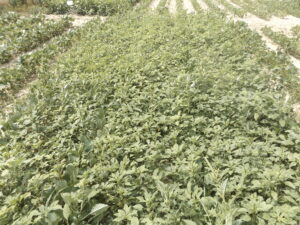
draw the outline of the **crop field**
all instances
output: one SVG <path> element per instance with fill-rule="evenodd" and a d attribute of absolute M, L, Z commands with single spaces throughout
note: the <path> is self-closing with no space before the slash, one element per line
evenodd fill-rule
<path fill-rule="evenodd" d="M 32 49 L 45 42 L 55 36 L 59 35 L 67 29 L 71 24 L 68 20 L 63 19 L 62 21 L 56 22 L 47 20 L 40 16 L 33 16 L 22 18 L 17 14 L 12 14 L 4 15 L 2 20 L 0 21 L 2 34 L 0 38 L 1 51 L 0 54 L 0 63 L 5 63 L 11 60 L 14 55 L 22 53 Z"/>
<path fill-rule="evenodd" d="M 291 37 L 286 36 L 284 33 L 281 33 L 272 31 L 272 29 L 268 27 L 264 28 L 263 31 L 265 34 L 267 36 L 274 40 L 274 42 L 275 42 L 281 46 L 287 53 L 299 59 L 300 59 L 300 30 L 300 26 L 293 28 Z"/>
<path fill-rule="evenodd" d="M 199 225 L 300 225 L 300 112 L 300 43 L 299 2 L 286 0 L 281 6 L 272 0 L 253 1 L 243 0 L 170 0 L 118 1 L 112 0 L 74 1 L 72 8 L 61 2 L 51 9 L 52 0 L 35 3 L 40 12 L 20 12 L 18 6 L 4 7 L 0 14 L 0 111 L 0 225 Z M 64 15 L 45 15 L 50 12 Z M 85 18 L 78 15 L 94 15 Z"/>
<path fill-rule="evenodd" d="M 44 6 L 47 10 L 48 13 L 52 13 L 63 14 L 69 12 L 76 13 L 82 15 L 94 15 L 96 14 L 104 16 L 111 15 L 117 13 L 126 11 L 130 9 L 136 4 L 140 1 L 138 0 L 75 0 L 74 2 L 74 6 L 70 7 L 67 5 L 65 0 L 49 0 L 47 1 L 42 1 L 40 5 Z"/>

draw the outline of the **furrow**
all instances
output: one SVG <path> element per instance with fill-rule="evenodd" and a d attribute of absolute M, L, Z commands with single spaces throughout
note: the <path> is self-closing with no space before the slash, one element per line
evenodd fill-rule
<path fill-rule="evenodd" d="M 234 7 L 238 9 L 242 9 L 243 8 L 230 0 L 224 0 L 226 1 Z"/>
<path fill-rule="evenodd" d="M 189 14 L 194 13 L 196 12 L 190 0 L 183 0 L 183 6 L 184 10 L 187 10 L 185 11 Z"/>
<path fill-rule="evenodd" d="M 177 10 L 176 9 L 177 5 L 176 7 L 176 0 L 170 0 L 168 6 L 169 11 L 171 14 L 175 14 Z"/>
<path fill-rule="evenodd" d="M 160 0 L 153 0 L 150 5 L 150 8 L 153 10 L 157 8 L 160 2 Z"/>
<path fill-rule="evenodd" d="M 202 9 L 206 11 L 210 9 L 209 8 L 207 4 L 202 0 L 197 0 L 198 3 Z"/>

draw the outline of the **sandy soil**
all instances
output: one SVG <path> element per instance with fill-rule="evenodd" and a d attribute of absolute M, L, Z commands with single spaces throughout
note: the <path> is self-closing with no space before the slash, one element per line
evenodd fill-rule
<path fill-rule="evenodd" d="M 270 20 L 265 20 L 258 17 L 252 14 L 248 13 L 244 16 L 245 17 L 240 19 L 240 20 L 245 22 L 251 27 L 255 29 L 260 29 L 266 26 L 271 28 L 274 31 L 279 32 L 283 32 L 285 35 L 290 36 L 292 35 L 291 29 L 295 26 L 300 24 L 300 18 L 295 17 L 291 16 L 288 16 L 281 18 L 273 16 Z"/>
<path fill-rule="evenodd" d="M 225 0 L 234 7 L 238 9 L 239 9 L 243 8 L 230 0 Z"/>
<path fill-rule="evenodd" d="M 160 0 L 153 0 L 150 5 L 151 10 L 152 9 L 156 9 L 158 6 L 160 2 Z"/>
<path fill-rule="evenodd" d="M 266 36 L 265 36 L 261 30 L 262 28 L 266 26 L 270 27 L 273 31 L 282 32 L 288 36 L 291 35 L 291 28 L 297 25 L 300 25 L 300 18 L 289 16 L 283 18 L 273 17 L 268 21 L 257 17 L 257 16 L 248 13 L 244 18 L 240 18 L 236 17 L 233 19 L 247 23 L 250 29 L 257 32 L 262 36 L 262 40 L 264 40 L 266 44 L 271 50 L 276 51 L 280 48 L 280 46 L 276 44 L 270 39 Z M 289 57 L 296 68 L 300 69 L 300 60 L 299 60 L 292 56 Z"/>
<path fill-rule="evenodd" d="M 299 122 L 300 124 L 300 104 L 295 104 L 294 103 L 293 108 L 297 122 Z"/>
<path fill-rule="evenodd" d="M 8 5 L 9 4 L 9 0 L 0 0 L 0 5 Z"/>
<path fill-rule="evenodd" d="M 193 6 L 191 1 L 189 0 L 183 0 L 183 5 L 184 11 L 185 9 L 188 14 L 195 13 L 196 12 Z"/>
<path fill-rule="evenodd" d="M 171 14 L 175 14 L 176 12 L 176 0 L 169 0 L 168 4 L 169 2 L 168 7 L 169 11 Z"/>
<path fill-rule="evenodd" d="M 247 18 L 234 18 L 234 20 L 238 21 L 242 21 L 248 24 L 249 28 L 254 31 L 255 31 L 261 35 L 262 39 L 266 44 L 267 47 L 274 51 L 278 51 L 279 48 L 280 50 L 280 46 L 274 43 L 271 39 L 264 35 L 262 31 L 260 30 L 265 26 L 261 26 L 261 24 L 254 21 L 258 21 L 257 18 L 248 20 Z M 300 69 L 300 60 L 299 60 L 292 56 L 289 56 L 291 61 L 294 65 L 296 68 Z M 272 30 L 277 30 L 275 28 L 271 26 Z M 277 26 L 276 24 L 275 26 Z"/>
<path fill-rule="evenodd" d="M 258 17 L 250 13 L 248 13 L 242 18 L 236 16 L 226 10 L 226 11 L 229 16 L 229 18 L 233 19 L 235 21 L 241 21 L 246 23 L 250 29 L 260 34 L 263 40 L 268 48 L 274 51 L 278 51 L 281 47 L 275 43 L 269 38 L 265 36 L 261 29 L 265 27 L 270 27 L 273 31 L 278 32 L 283 32 L 285 35 L 290 36 L 292 27 L 297 26 L 295 25 L 300 25 L 300 18 L 295 17 L 291 16 L 287 16 L 283 18 L 276 17 L 274 16 L 269 20 L 265 20 Z M 296 68 L 300 69 L 300 60 L 299 60 L 292 56 L 289 56 L 291 61 L 294 65 Z M 229 0 L 227 0 L 228 3 L 233 5 L 235 8 L 237 5 L 233 3 Z"/>
<path fill-rule="evenodd" d="M 202 0 L 197 0 L 197 2 L 203 10 L 209 10 L 209 8 L 207 4 Z"/>
<path fill-rule="evenodd" d="M 228 12 L 227 11 L 226 7 L 222 4 L 214 0 L 211 0 L 212 3 L 220 9 L 220 10 L 224 11 Z"/>
<path fill-rule="evenodd" d="M 70 15 L 68 16 L 74 19 L 73 24 L 72 22 L 73 27 L 80 27 L 82 26 L 93 19 L 98 18 L 94 16 L 86 16 L 74 15 Z M 45 16 L 47 17 L 45 18 L 55 20 L 59 20 L 64 16 L 62 15 L 56 15 L 50 14 Z M 104 22 L 106 19 L 106 17 L 100 17 L 100 20 Z"/>
<path fill-rule="evenodd" d="M 266 46 L 270 49 L 274 51 L 278 51 L 280 48 L 280 46 L 274 43 L 271 39 L 264 35 L 261 29 L 266 26 L 270 27 L 273 31 L 278 32 L 283 32 L 286 36 L 291 36 L 291 28 L 297 25 L 300 25 L 300 18 L 295 17 L 291 16 L 288 16 L 281 18 L 273 16 L 270 20 L 264 20 L 250 13 L 248 13 L 243 17 L 245 18 L 233 17 L 234 20 L 242 21 L 248 24 L 249 28 L 258 33 L 261 35 L 262 39 L 266 44 Z M 300 104 L 299 103 L 293 105 L 293 109 L 295 116 L 296 120 L 300 123 Z M 291 61 L 294 65 L 294 66 L 300 70 L 300 60 L 299 60 L 292 56 L 289 56 Z M 236 8 L 241 8 L 241 7 L 237 5 L 230 0 L 226 0 L 227 2 Z M 289 96 L 286 100 L 287 103 L 289 99 Z"/>
<path fill-rule="evenodd" d="M 272 16 L 270 20 L 265 20 L 258 17 L 250 13 L 248 13 L 239 21 L 243 21 L 247 23 L 252 28 L 257 30 L 262 28 L 266 26 L 271 28 L 273 31 L 278 32 L 283 32 L 285 35 L 290 36 L 292 35 L 291 29 L 295 26 L 300 25 L 300 18 L 299 18 L 292 16 L 286 16 L 282 18 L 274 16 Z M 235 8 L 240 8 L 242 7 L 234 3 L 230 0 L 225 0 Z"/>
<path fill-rule="evenodd" d="M 262 39 L 265 43 L 268 48 L 273 51 L 278 51 L 281 47 L 275 43 L 269 38 L 263 34 L 263 33 L 260 29 L 252 28 L 252 30 L 257 32 L 259 35 L 260 33 L 260 35 Z M 300 60 L 299 60 L 294 57 L 290 55 L 289 56 L 289 57 L 292 63 L 296 68 L 300 70 Z M 250 28 L 251 30 L 251 27 Z"/>

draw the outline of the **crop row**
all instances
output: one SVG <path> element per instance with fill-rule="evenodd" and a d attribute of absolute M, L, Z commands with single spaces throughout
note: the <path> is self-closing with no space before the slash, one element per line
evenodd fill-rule
<path fill-rule="evenodd" d="M 16 13 L 10 12 L 2 12 L 4 13 L 0 13 L 0 29 L 4 26 L 10 24 L 10 23 L 14 23 L 18 20 L 20 19 L 20 15 Z"/>
<path fill-rule="evenodd" d="M 281 47 L 284 51 L 293 56 L 299 59 L 300 59 L 300 36 L 290 37 L 286 36 L 284 33 L 276 32 L 272 31 L 272 29 L 268 27 L 264 27 L 263 30 L 264 34 L 270 38 Z"/>
<path fill-rule="evenodd" d="M 7 121 L 1 123 L 0 142 L 0 219 L 2 224 L 139 224 L 148 225 L 265 224 L 277 224 L 296 225 L 299 220 L 300 178 L 299 144 L 300 128 L 292 117 L 291 108 L 284 103 L 284 91 L 292 85 L 299 88 L 299 81 L 296 77 L 297 71 L 284 56 L 268 51 L 258 35 L 252 32 L 242 23 L 227 22 L 217 15 L 199 13 L 194 16 L 185 16 L 154 15 L 141 12 L 111 17 L 104 25 L 96 21 L 83 28 L 82 35 L 67 52 L 57 57 L 56 63 L 47 71 L 39 71 L 40 79 L 27 100 Z"/>
<path fill-rule="evenodd" d="M 38 75 L 40 70 L 45 70 L 57 55 L 67 50 L 72 44 L 73 39 L 75 35 L 79 32 L 75 30 L 71 30 L 59 36 L 57 36 L 52 39 L 47 43 L 46 43 L 39 49 L 31 53 L 26 54 L 20 57 L 17 64 L 13 64 L 9 67 L 4 67 L 0 68 L 0 101 L 7 100 L 8 97 L 12 96 L 13 93 L 17 91 L 24 86 L 25 81 L 34 78 Z"/>
<path fill-rule="evenodd" d="M 35 16 L 21 17 L 21 15 L 17 13 L 5 13 L 0 16 L 1 21 L 0 22 L 1 25 L 0 30 L 1 34 L 0 38 L 1 44 L 7 39 L 16 38 L 15 36 L 19 35 L 23 32 L 27 30 L 34 29 L 37 24 L 44 22 L 44 17 L 40 16 Z"/>
<path fill-rule="evenodd" d="M 47 20 L 43 17 L 39 16 L 31 18 L 22 18 L 20 22 L 16 21 L 16 23 L 10 23 L 9 26 L 5 26 L 0 30 L 4 30 L 2 38 L 1 36 L 0 59 L 0 63 L 5 63 L 11 60 L 15 55 L 28 51 L 37 47 L 41 44 L 47 41 L 53 37 L 58 36 L 71 26 L 70 19 L 64 18 L 57 22 Z"/>
<path fill-rule="evenodd" d="M 298 0 L 284 0 L 286 1 L 270 0 L 230 0 L 233 2 L 243 7 L 243 9 L 256 15 L 263 18 L 268 18 L 272 16 L 273 15 L 281 16 L 286 15 L 291 15 L 295 16 L 300 17 L 300 1 Z"/>
<path fill-rule="evenodd" d="M 105 16 L 112 15 L 116 13 L 124 12 L 128 10 L 133 8 L 133 6 L 137 4 L 140 0 L 72 0 L 68 1 L 64 0 L 35 0 L 31 2 L 35 5 L 42 6 L 46 12 L 48 13 L 63 14 L 70 13 L 82 15 L 98 15 Z M 21 5 L 26 3 L 27 1 L 17 0 L 15 1 L 20 1 Z M 17 3 L 12 5 L 18 5 Z"/>

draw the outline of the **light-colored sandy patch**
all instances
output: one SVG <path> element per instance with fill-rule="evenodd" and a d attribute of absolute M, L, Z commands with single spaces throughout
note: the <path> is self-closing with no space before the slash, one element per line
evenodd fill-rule
<path fill-rule="evenodd" d="M 291 32 L 291 28 L 297 25 L 297 24 L 300 25 L 300 18 L 298 18 L 291 16 L 287 16 L 283 18 L 273 17 L 269 20 L 264 20 L 250 13 L 249 13 L 245 16 L 242 18 L 233 15 L 233 14 L 229 13 L 227 18 L 231 18 L 235 21 L 241 21 L 246 23 L 250 29 L 258 33 L 262 38 L 268 48 L 274 51 L 278 51 L 281 47 L 275 43 L 262 32 L 262 28 L 267 27 L 265 26 L 269 27 L 274 31 L 280 31 L 288 35 L 289 32 Z M 300 70 L 300 60 L 299 60 L 294 57 L 289 55 L 289 57 L 291 61 L 296 68 Z"/>
<path fill-rule="evenodd" d="M 7 115 L 13 112 L 13 110 L 14 104 L 8 104 L 10 105 L 5 105 L 5 107 L 1 108 L 0 107 L 1 112 L 0 110 L 1 113 L 0 116 L 0 120 L 5 118 L 6 116 Z"/>
<path fill-rule="evenodd" d="M 227 11 L 226 7 L 222 4 L 214 0 L 211 0 L 212 3 L 220 9 L 220 10 L 224 11 L 228 12 Z"/>
<path fill-rule="evenodd" d="M 202 0 L 197 0 L 197 2 L 203 10 L 207 11 L 208 9 L 209 11 L 209 8 L 207 4 Z"/>
<path fill-rule="evenodd" d="M 292 56 L 290 56 L 290 58 L 295 67 L 299 69 L 300 71 L 300 60 L 299 60 L 296 58 Z M 300 76 L 299 77 L 300 79 Z"/>
<path fill-rule="evenodd" d="M 185 9 L 188 14 L 195 13 L 196 12 L 193 6 L 191 1 L 189 0 L 183 0 L 183 5 L 184 11 Z"/>
<path fill-rule="evenodd" d="M 5 116 L 13 112 L 14 110 L 15 104 L 16 106 L 16 101 L 26 97 L 29 94 L 31 86 L 38 80 L 36 78 L 30 79 L 32 80 L 27 81 L 26 86 L 18 91 L 15 95 L 16 98 L 14 103 L 8 104 L 9 105 L 4 105 L 2 109 L 1 107 L 0 109 L 4 115 Z M 1 116 L 0 114 L 0 118 L 1 120 Z"/>
<path fill-rule="evenodd" d="M 231 5 L 236 8 L 238 9 L 242 9 L 243 8 L 230 0 L 224 0 L 226 1 Z"/>
<path fill-rule="evenodd" d="M 265 35 L 264 35 L 262 31 L 258 29 L 252 29 L 255 31 L 260 34 L 260 35 L 262 39 L 265 43 L 268 48 L 274 51 L 277 51 L 281 49 L 281 47 L 275 43 L 269 38 Z M 290 55 L 288 55 L 292 63 L 296 68 L 300 70 L 300 60 L 299 60 L 294 57 Z"/>
<path fill-rule="evenodd" d="M 245 16 L 239 20 L 246 22 L 250 27 L 257 29 L 261 29 L 266 26 L 271 28 L 273 31 L 278 32 L 283 32 L 285 35 L 290 36 L 292 35 L 291 29 L 295 26 L 300 25 L 300 18 L 295 17 L 291 16 L 287 16 L 283 18 L 276 17 L 274 16 L 269 20 L 265 20 L 258 17 L 252 14 L 248 13 Z"/>
<path fill-rule="evenodd" d="M 157 8 L 160 2 L 160 0 L 153 0 L 150 5 L 150 8 L 153 10 Z"/>
<path fill-rule="evenodd" d="M 274 42 L 268 37 L 265 35 L 264 34 L 262 31 L 257 29 L 256 31 L 254 28 L 254 32 L 255 31 L 260 34 L 260 35 L 262 39 L 265 43 L 268 48 L 274 51 L 278 51 L 282 48 L 279 45 Z M 300 70 L 300 60 L 299 60 L 296 58 L 290 55 L 288 55 L 292 63 L 296 68 Z"/>
<path fill-rule="evenodd" d="M 293 111 L 294 111 L 297 122 L 299 122 L 300 124 L 300 104 L 294 104 L 293 107 Z"/>
<path fill-rule="evenodd" d="M 45 15 L 46 19 L 58 21 L 59 20 L 62 18 L 62 15 L 48 14 L 49 15 Z"/>
<path fill-rule="evenodd" d="M 93 19 L 95 19 L 95 17 L 91 16 L 83 16 L 73 15 L 72 18 L 74 19 L 73 24 L 74 27 L 80 27 L 82 26 Z"/>
<path fill-rule="evenodd" d="M 138 2 L 134 7 L 133 9 L 136 10 L 142 5 L 141 2 Z"/>
<path fill-rule="evenodd" d="M 276 43 L 274 43 L 271 39 L 264 35 L 262 31 L 261 30 L 257 30 L 253 29 L 255 31 L 259 34 L 260 34 L 260 35 L 262 39 L 266 44 L 267 47 L 273 51 L 278 51 L 279 47 Z"/>
<path fill-rule="evenodd" d="M 9 5 L 9 0 L 0 0 L 0 5 Z"/>
<path fill-rule="evenodd" d="M 255 21 L 259 21 L 263 19 L 253 17 L 254 19 L 249 21 L 244 18 L 234 17 L 233 19 L 236 21 L 242 21 L 248 24 L 248 27 L 252 30 L 256 32 L 260 35 L 262 39 L 265 43 L 268 48 L 274 51 L 278 51 L 280 48 L 280 46 L 275 43 L 263 33 L 261 29 L 265 26 L 261 26 L 261 24 L 257 23 L 255 23 Z M 289 55 L 289 57 L 291 61 L 296 68 L 300 70 L 300 60 L 299 60 L 294 57 Z"/>
<path fill-rule="evenodd" d="M 83 16 L 72 14 L 67 16 L 71 17 L 73 20 L 72 25 L 75 27 L 80 27 L 82 26 L 93 19 L 98 18 L 94 16 Z M 56 15 L 50 14 L 45 16 L 47 17 L 45 18 L 53 20 L 58 20 L 62 19 L 63 15 Z M 106 19 L 106 17 L 100 17 L 100 19 L 103 23 Z"/>
<path fill-rule="evenodd" d="M 169 2 L 168 7 L 169 11 L 171 14 L 175 14 L 177 10 L 176 7 L 177 7 L 176 4 L 176 0 L 169 0 L 168 4 Z"/>

